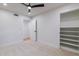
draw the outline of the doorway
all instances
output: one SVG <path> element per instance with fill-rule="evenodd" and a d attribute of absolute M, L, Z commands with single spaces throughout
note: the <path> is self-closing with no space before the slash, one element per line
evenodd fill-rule
<path fill-rule="evenodd" d="M 59 16 L 61 16 L 60 19 L 61 17 L 60 24 L 60 47 L 67 50 L 74 52 L 79 53 L 79 10 L 75 10 L 73 11 L 69 11 L 71 12 L 64 13 Z"/>

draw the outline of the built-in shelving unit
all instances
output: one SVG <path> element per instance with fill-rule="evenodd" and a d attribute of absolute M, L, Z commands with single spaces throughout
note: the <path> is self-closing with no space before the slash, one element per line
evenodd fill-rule
<path fill-rule="evenodd" d="M 65 27 L 67 28 L 60 28 L 60 44 L 61 48 L 65 48 L 64 47 L 71 50 L 72 51 L 77 51 L 75 52 L 79 53 L 79 27 L 67 27 L 69 28 Z"/>

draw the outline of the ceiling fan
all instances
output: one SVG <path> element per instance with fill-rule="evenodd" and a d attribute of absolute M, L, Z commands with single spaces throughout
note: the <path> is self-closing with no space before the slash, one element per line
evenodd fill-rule
<path fill-rule="evenodd" d="M 28 8 L 28 14 L 30 14 L 32 8 L 40 7 L 44 7 L 44 4 L 42 4 L 32 5 L 29 3 L 30 4 L 22 3 L 20 3 Z"/>

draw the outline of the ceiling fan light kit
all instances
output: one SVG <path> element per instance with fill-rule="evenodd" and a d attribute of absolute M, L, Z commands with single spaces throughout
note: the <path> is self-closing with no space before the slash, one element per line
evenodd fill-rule
<path fill-rule="evenodd" d="M 42 4 L 32 5 L 29 3 L 30 4 L 22 3 L 20 3 L 28 8 L 28 14 L 31 14 L 31 9 L 33 8 L 40 7 L 44 7 L 44 4 Z"/>
<path fill-rule="evenodd" d="M 28 5 L 28 9 L 31 9 L 30 5 L 29 7 Z"/>

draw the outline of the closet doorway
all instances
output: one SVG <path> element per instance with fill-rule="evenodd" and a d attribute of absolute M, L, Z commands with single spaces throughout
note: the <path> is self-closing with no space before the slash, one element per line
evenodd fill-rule
<path fill-rule="evenodd" d="M 66 13 L 62 13 L 60 16 L 60 47 L 67 50 L 74 52 L 79 53 L 79 10 L 73 10 L 75 11 L 71 11 Z"/>

